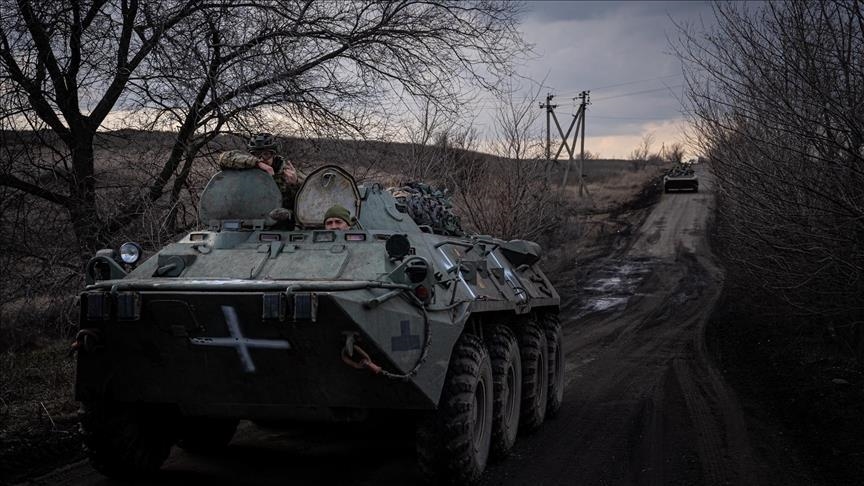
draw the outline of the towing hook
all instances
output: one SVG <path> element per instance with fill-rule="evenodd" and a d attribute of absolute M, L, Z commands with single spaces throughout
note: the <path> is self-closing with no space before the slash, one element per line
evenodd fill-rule
<path fill-rule="evenodd" d="M 382 371 L 381 367 L 373 362 L 367 353 L 354 342 L 355 333 L 346 333 L 346 343 L 342 350 L 341 356 L 344 363 L 349 366 L 356 369 L 367 369 L 374 374 L 378 374 Z M 355 359 L 355 353 L 357 359 Z"/>
<path fill-rule="evenodd" d="M 81 350 L 88 352 L 92 352 L 96 350 L 99 345 L 100 339 L 100 334 L 98 330 L 94 329 L 82 329 L 77 332 L 71 346 L 71 351 L 73 352 Z"/>

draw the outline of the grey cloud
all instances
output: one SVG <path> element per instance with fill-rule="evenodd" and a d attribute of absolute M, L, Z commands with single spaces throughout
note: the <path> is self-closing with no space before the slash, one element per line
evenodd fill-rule
<path fill-rule="evenodd" d="M 559 110 L 569 120 L 566 114 L 574 111 L 571 98 L 584 89 L 590 89 L 593 103 L 589 111 L 589 127 L 594 135 L 638 133 L 646 122 L 680 118 L 680 104 L 676 96 L 680 97 L 682 77 L 679 60 L 668 54 L 667 34 L 674 33 L 675 28 L 669 18 L 670 14 L 677 21 L 693 22 L 711 15 L 710 5 L 703 2 L 532 2 L 526 5 L 529 11 L 524 20 L 523 31 L 527 40 L 535 44 L 539 58 L 526 65 L 525 74 L 535 80 L 545 79 L 549 90 L 558 95 Z"/>

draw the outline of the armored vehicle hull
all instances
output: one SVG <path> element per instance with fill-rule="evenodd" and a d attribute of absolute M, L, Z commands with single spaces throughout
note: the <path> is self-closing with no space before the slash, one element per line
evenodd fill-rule
<path fill-rule="evenodd" d="M 667 193 L 676 190 L 689 190 L 697 193 L 699 185 L 698 178 L 690 164 L 679 164 L 668 172 L 663 178 L 664 190 Z"/>
<path fill-rule="evenodd" d="M 338 167 L 324 167 L 308 177 L 295 202 L 297 226 L 283 229 L 269 219 L 267 209 L 280 205 L 271 178 L 256 170 L 217 173 L 202 197 L 202 230 L 193 232 L 131 269 L 110 250 L 100 251 L 87 266 L 88 285 L 81 297 L 81 327 L 74 345 L 79 351 L 75 397 L 83 403 L 82 425 L 92 464 L 108 476 L 133 475 L 159 468 L 173 443 L 193 450 L 217 447 L 228 443 L 239 419 L 359 421 L 375 410 L 407 410 L 417 418 L 418 459 L 429 480 L 469 484 L 480 477 L 490 454 L 504 456 L 513 445 L 518 430 L 532 431 L 560 407 L 563 391 L 562 333 L 556 317 L 560 298 L 537 265 L 540 247 L 530 242 L 500 240 L 485 236 L 443 236 L 417 226 L 392 196 L 377 185 L 359 187 Z M 333 200 L 349 208 L 356 224 L 347 231 L 320 230 L 322 215 Z M 260 185 L 266 197 L 231 206 L 232 193 L 247 194 Z"/>

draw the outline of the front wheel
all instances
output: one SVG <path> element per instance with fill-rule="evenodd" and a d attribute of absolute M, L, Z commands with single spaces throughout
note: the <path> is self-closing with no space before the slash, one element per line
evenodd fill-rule
<path fill-rule="evenodd" d="M 152 473 L 159 469 L 168 456 L 175 438 L 172 433 L 174 416 L 166 411 L 144 406 L 110 402 L 102 403 L 85 403 L 81 411 L 80 422 L 84 445 L 93 468 L 106 476 L 118 478 L 129 478 Z"/>
<path fill-rule="evenodd" d="M 492 431 L 493 405 L 493 378 L 489 354 L 480 339 L 473 335 L 463 334 L 454 348 L 437 411 L 417 426 L 417 452 L 420 469 L 432 484 L 469 484 L 478 480 L 485 468 L 489 455 Z"/>

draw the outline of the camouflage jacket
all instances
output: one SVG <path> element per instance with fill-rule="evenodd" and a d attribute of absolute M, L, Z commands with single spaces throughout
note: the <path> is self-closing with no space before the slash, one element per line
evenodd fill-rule
<path fill-rule="evenodd" d="M 298 169 L 297 174 L 298 179 L 296 184 L 289 184 L 282 176 L 282 170 L 286 161 L 280 156 L 275 156 L 273 163 L 274 174 L 273 178 L 279 189 L 282 194 L 282 207 L 293 210 L 294 199 L 305 177 Z M 259 161 L 257 157 L 245 152 L 237 150 L 233 150 L 222 153 L 219 158 L 218 165 L 221 170 L 230 169 L 236 170 L 256 168 Z"/>

